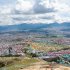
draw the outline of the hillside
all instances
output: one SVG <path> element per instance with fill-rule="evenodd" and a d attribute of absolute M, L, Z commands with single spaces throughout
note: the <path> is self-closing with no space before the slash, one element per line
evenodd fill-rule
<path fill-rule="evenodd" d="M 45 33 L 47 35 L 61 35 L 66 37 L 70 37 L 70 23 L 68 22 L 66 22 L 61 24 L 57 23 L 45 24 L 38 23 L 40 24 L 29 24 L 23 23 L 25 24 L 12 25 L 4 26 L 0 26 L 0 33 L 11 32 L 11 33 L 15 32 L 19 33 L 18 32 L 24 33 L 22 32 L 30 32 L 37 33 L 35 32 Z"/>
<path fill-rule="evenodd" d="M 62 29 L 68 28 L 70 27 L 70 23 L 64 23 L 60 24 L 56 23 L 46 24 L 40 24 L 42 23 L 36 24 L 27 24 L 26 23 L 22 24 L 12 25 L 0 26 L 0 32 L 3 31 L 21 31 L 31 29 L 36 29 L 47 28 L 51 28 L 51 29 L 55 27 L 58 28 L 64 28 Z M 69 28 L 68 30 L 66 31 L 70 30 Z"/>

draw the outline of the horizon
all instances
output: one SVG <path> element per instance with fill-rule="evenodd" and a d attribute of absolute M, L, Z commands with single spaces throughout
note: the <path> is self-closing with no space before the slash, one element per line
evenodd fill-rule
<path fill-rule="evenodd" d="M 30 24 L 35 25 L 40 24 L 45 25 L 56 24 L 61 24 L 59 25 L 64 24 L 68 24 L 66 23 L 70 24 L 70 22 L 63 22 L 61 23 L 55 22 L 51 23 L 24 23 L 14 24 L 4 25 L 0 25 L 1 26 L 9 26 L 20 25 L 24 25 L 25 24 L 30 25 L 28 24 L 32 25 Z"/>

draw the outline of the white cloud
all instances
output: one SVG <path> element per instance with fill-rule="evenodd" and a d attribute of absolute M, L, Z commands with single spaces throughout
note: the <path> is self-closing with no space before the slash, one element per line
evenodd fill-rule
<path fill-rule="evenodd" d="M 16 10 L 21 11 L 21 13 L 27 13 L 33 9 L 34 3 L 34 2 L 30 0 L 31 1 L 27 0 L 18 0 L 16 6 Z"/>
<path fill-rule="evenodd" d="M 1 16 L 3 14 L 8 14 L 12 13 L 12 11 L 13 7 L 10 5 L 3 5 L 5 6 L 0 6 L 0 12 Z"/>
<path fill-rule="evenodd" d="M 53 0 L 52 1 L 51 3 L 50 0 L 41 0 L 43 1 L 39 3 L 42 5 L 44 5 L 44 7 L 49 8 L 53 8 L 53 2 L 54 4 Z"/>
<path fill-rule="evenodd" d="M 9 15 L 0 15 L 0 25 L 12 25 L 14 23 L 12 19 Z"/>
<path fill-rule="evenodd" d="M 67 0 L 58 0 L 60 1 L 56 0 L 56 4 L 55 2 L 54 6 L 57 11 L 55 14 L 55 17 L 56 21 L 61 22 L 70 22 L 70 8 L 67 2 Z"/>
<path fill-rule="evenodd" d="M 61 22 L 59 23 L 64 22 L 70 22 L 70 5 L 69 4 L 70 0 L 17 0 L 17 3 L 14 5 L 4 5 L 2 6 L 1 4 L 0 9 L 0 25 L 8 25 L 6 24 L 10 25 L 13 24 L 28 23 L 51 23 L 56 21 L 57 22 Z M 47 11 L 50 10 L 47 8 L 50 8 L 51 12 Z M 54 10 L 56 11 L 51 11 Z"/>
<path fill-rule="evenodd" d="M 64 2 L 60 2 L 59 0 L 59 2 L 57 1 L 54 5 L 55 9 L 56 9 L 60 12 L 69 12 L 70 10 L 69 5 Z"/>

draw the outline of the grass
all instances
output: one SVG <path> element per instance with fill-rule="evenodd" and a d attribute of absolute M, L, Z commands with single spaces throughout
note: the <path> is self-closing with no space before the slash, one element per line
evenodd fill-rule
<path fill-rule="evenodd" d="M 22 68 L 24 68 L 31 65 L 32 64 L 36 62 L 39 62 L 41 60 L 34 58 L 22 57 L 3 57 L 1 58 L 0 56 L 0 63 L 2 60 L 5 64 L 5 67 L 0 68 L 0 70 L 4 69 L 9 70 L 18 70 Z M 6 65 L 6 63 L 7 63 L 7 64 Z"/>

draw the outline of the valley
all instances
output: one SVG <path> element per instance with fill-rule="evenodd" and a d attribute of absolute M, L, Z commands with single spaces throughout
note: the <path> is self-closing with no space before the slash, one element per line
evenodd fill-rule
<path fill-rule="evenodd" d="M 0 70 L 30 70 L 31 67 L 32 69 L 32 64 L 34 64 L 34 68 L 37 67 L 36 64 L 40 65 L 39 68 L 40 66 L 43 67 L 38 63 L 40 62 L 46 65 L 43 66 L 51 65 L 49 64 L 53 63 L 52 66 L 56 63 L 57 66 L 56 67 L 60 68 L 60 67 L 62 68 L 58 70 L 61 70 L 67 67 L 68 69 L 69 70 L 70 64 L 70 38 L 69 23 L 67 24 L 68 23 L 64 24 L 66 23 L 60 24 L 54 23 L 52 24 L 41 24 L 43 25 L 39 24 L 38 25 L 36 24 L 27 24 L 15 25 L 11 26 L 1 27 L 0 34 Z M 45 70 L 48 68 L 43 69 Z M 26 29 L 25 27 L 26 25 Z M 36 70 L 35 68 L 34 70 Z M 35 27 L 32 27 L 33 26 Z"/>

